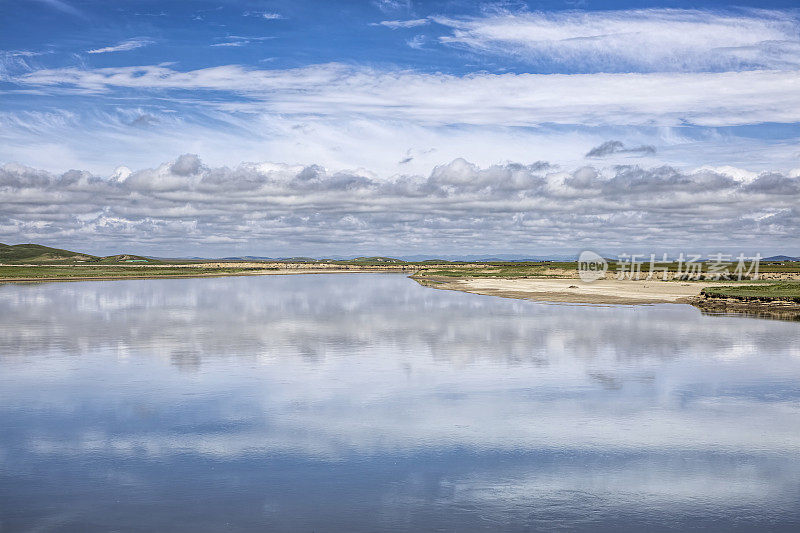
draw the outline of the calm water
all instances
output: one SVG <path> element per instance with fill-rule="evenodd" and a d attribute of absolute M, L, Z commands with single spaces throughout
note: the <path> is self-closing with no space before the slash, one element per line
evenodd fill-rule
<path fill-rule="evenodd" d="M 800 525 L 800 324 L 735 317 L 709 317 L 688 306 L 603 307 L 545 304 L 426 289 L 400 275 L 354 274 L 0 285 L 0 531 L 489 531 L 796 530 Z"/>

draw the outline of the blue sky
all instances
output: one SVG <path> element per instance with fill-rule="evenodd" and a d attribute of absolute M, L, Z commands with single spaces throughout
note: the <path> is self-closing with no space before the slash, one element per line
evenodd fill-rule
<path fill-rule="evenodd" d="M 794 2 L 620 2 L 296 1 L 210 2 L 27 0 L 0 2 L 0 159 L 6 173 L 45 173 L 54 184 L 70 169 L 120 183 L 133 173 L 155 172 L 153 191 L 174 176 L 170 170 L 182 154 L 196 154 L 198 175 L 241 171 L 243 164 L 258 174 L 314 168 L 325 184 L 344 173 L 381 185 L 402 180 L 430 184 L 439 168 L 467 174 L 449 177 L 453 184 L 469 185 L 480 173 L 500 169 L 510 176 L 518 164 L 548 183 L 591 167 L 603 181 L 617 178 L 622 167 L 653 171 L 665 167 L 691 181 L 699 171 L 733 179 L 741 189 L 766 174 L 780 175 L 792 192 L 800 169 L 800 12 Z M 212 221 L 187 248 L 236 253 L 346 252 L 352 248 L 388 253 L 393 241 L 374 238 L 380 232 L 359 208 L 332 210 L 356 225 L 323 244 L 275 237 L 277 232 L 240 233 Z M 113 245 L 97 222 L 106 216 L 134 228 L 139 224 L 199 223 L 202 219 L 141 213 L 130 219 L 108 205 L 73 216 L 71 229 L 31 214 L 8 212 L 0 223 L 0 241 L 26 239 L 55 240 L 81 234 L 103 250 Z M 544 214 L 523 205 L 495 207 L 490 194 L 508 185 L 503 177 L 483 198 L 460 198 L 449 213 L 421 212 L 458 234 L 465 230 L 456 223 L 467 202 L 491 213 L 500 228 L 504 215 L 537 218 Z M 622 226 L 614 239 L 577 229 L 561 240 L 531 237 L 523 252 L 571 250 L 593 238 L 609 248 L 624 244 Z M 795 217 L 790 196 L 786 205 L 768 198 L 750 218 Z M 391 227 L 409 237 L 396 247 L 409 254 L 439 247 L 402 229 L 397 218 Z M 496 252 L 517 250 L 527 242 L 523 234 L 496 233 Z M 171 199 L 190 214 L 195 183 Z M 774 249 L 797 244 L 773 223 Z M 332 213 L 327 200 L 305 200 L 310 213 Z M 462 242 L 446 239 L 451 252 L 471 251 L 467 234 Z M 662 247 L 674 249 L 693 240 L 688 232 L 682 239 L 665 240 Z M 733 246 L 730 235 L 709 236 L 709 245 Z M 144 238 L 131 228 L 130 246 L 144 247 Z M 597 205 L 592 206 L 592 217 L 612 216 Z M 176 245 L 166 240 L 152 246 L 164 250 Z M 558 200 L 568 214 L 573 200 Z M 638 210 L 651 217 L 654 205 Z M 674 209 L 686 209 L 676 197 Z"/>

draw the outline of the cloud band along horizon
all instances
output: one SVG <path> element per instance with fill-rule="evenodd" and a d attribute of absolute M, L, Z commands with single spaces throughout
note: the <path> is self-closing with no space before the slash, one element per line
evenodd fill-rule
<path fill-rule="evenodd" d="M 435 168 L 427 175 L 401 174 L 383 177 L 364 170 L 330 172 L 319 165 L 290 165 L 274 163 L 244 163 L 235 167 L 208 167 L 195 155 L 187 154 L 157 167 L 133 171 L 121 167 L 110 177 L 74 170 L 57 174 L 9 163 L 0 169 L 0 243 L 26 242 L 78 246 L 88 252 L 109 253 L 121 250 L 149 255 L 261 255 L 276 256 L 377 253 L 384 255 L 416 253 L 555 253 L 587 248 L 614 251 L 647 248 L 655 252 L 756 251 L 766 255 L 793 252 L 800 227 L 800 176 L 774 173 L 737 177 L 721 171 L 705 170 L 686 173 L 667 166 L 644 168 L 633 165 L 602 168 L 587 166 L 565 171 L 545 162 L 529 164 L 508 163 L 481 167 L 460 158 Z M 702 231 L 704 250 L 698 250 L 698 231 Z"/>

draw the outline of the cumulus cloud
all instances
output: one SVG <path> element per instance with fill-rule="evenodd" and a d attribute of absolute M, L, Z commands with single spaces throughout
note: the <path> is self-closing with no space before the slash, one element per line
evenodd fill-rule
<path fill-rule="evenodd" d="M 591 149 L 586 155 L 587 158 L 600 158 L 615 154 L 629 154 L 641 156 L 646 155 L 652 155 L 656 153 L 656 148 L 651 145 L 643 145 L 627 149 L 621 141 L 611 140 Z"/>
<path fill-rule="evenodd" d="M 547 123 L 596 125 L 613 124 L 658 126 L 725 126 L 771 122 L 791 123 L 800 121 L 800 79 L 796 72 L 758 71 L 711 73 L 589 74 L 563 75 L 477 73 L 462 76 L 408 71 L 389 71 L 338 64 L 325 64 L 293 69 L 249 69 L 236 64 L 189 71 L 179 71 L 165 65 L 89 69 L 73 68 L 43 69 L 13 77 L 12 81 L 22 86 L 81 94 L 101 93 L 124 89 L 141 90 L 217 91 L 241 95 L 241 100 L 219 102 L 196 97 L 195 103 L 240 111 L 267 111 L 285 115 L 349 117 L 369 117 L 382 120 L 399 119 L 429 124 L 472 124 L 514 126 L 529 126 Z"/>
<path fill-rule="evenodd" d="M 645 168 L 628 166 L 599 169 L 588 166 L 564 172 L 543 161 L 531 164 L 507 163 L 481 167 L 460 158 L 434 168 L 429 175 L 398 175 L 383 178 L 367 170 L 331 172 L 318 165 L 292 165 L 269 163 L 244 163 L 236 167 L 208 167 L 195 155 L 187 154 L 157 167 L 133 172 L 123 168 L 108 179 L 77 169 L 58 175 L 19 165 L 5 165 L 0 172 L 0 242 L 36 241 L 62 244 L 90 239 L 99 247 L 125 248 L 174 255 L 200 249 L 223 253 L 238 246 L 278 255 L 376 252 L 488 252 L 500 250 L 552 251 L 568 249 L 630 247 L 640 243 L 666 250 L 698 245 L 698 222 L 703 222 L 702 243 L 722 249 L 738 250 L 747 245 L 767 253 L 792 251 L 800 225 L 800 178 L 766 172 L 750 180 L 710 170 L 683 172 L 670 167 Z"/>
<path fill-rule="evenodd" d="M 433 21 L 451 28 L 453 33 L 440 38 L 442 43 L 467 49 L 475 52 L 507 55 L 557 71 L 564 69 L 589 72 L 668 71 L 692 71 L 773 68 L 797 68 L 800 64 L 800 43 L 796 13 L 789 11 L 741 11 L 719 12 L 671 9 L 645 9 L 639 10 L 515 13 L 501 12 L 482 17 L 459 19 L 435 16 Z"/>
<path fill-rule="evenodd" d="M 127 51 L 141 48 L 153 44 L 153 41 L 148 39 L 137 38 L 135 39 L 131 39 L 121 42 L 116 45 L 99 48 L 95 49 L 87 50 L 87 53 L 92 54 L 97 54 Z"/>
<path fill-rule="evenodd" d="M 170 166 L 170 172 L 180 176 L 188 176 L 196 173 L 201 169 L 202 164 L 199 158 L 196 154 L 183 154 Z"/>

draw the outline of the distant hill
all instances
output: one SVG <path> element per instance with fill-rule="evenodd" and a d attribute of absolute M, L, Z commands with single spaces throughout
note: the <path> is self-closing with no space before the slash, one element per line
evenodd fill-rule
<path fill-rule="evenodd" d="M 60 249 L 34 244 L 24 244 L 12 245 L 0 244 L 0 262 L 22 262 L 26 261 L 35 262 L 61 261 L 65 260 L 82 261 L 96 261 L 101 258 L 87 254 Z"/>
<path fill-rule="evenodd" d="M 86 262 L 106 264 L 134 262 L 140 262 L 155 263 L 160 261 L 145 257 L 125 254 L 103 257 L 77 252 L 34 244 L 27 244 L 9 245 L 0 243 L 0 263 L 38 263 L 61 262 Z"/>
<path fill-rule="evenodd" d="M 243 260 L 250 261 L 271 260 L 275 260 L 271 257 L 253 256 L 229 256 L 227 257 L 218 258 L 221 260 L 236 260 L 241 261 Z M 211 258 L 189 257 L 185 259 L 189 259 L 196 260 L 201 259 L 209 259 Z"/>
<path fill-rule="evenodd" d="M 130 262 L 155 263 L 160 261 L 151 258 L 135 255 L 125 254 L 117 254 L 119 255 L 108 256 L 100 258 L 98 262 L 105 264 L 111 263 Z"/>
<path fill-rule="evenodd" d="M 471 262 L 534 262 L 545 261 L 568 262 L 577 260 L 577 254 L 545 255 L 525 255 L 503 254 L 495 254 L 493 255 L 418 255 L 401 256 L 402 260 L 415 262 L 438 261 Z"/>
<path fill-rule="evenodd" d="M 221 260 L 272 261 L 311 263 L 319 261 L 345 261 L 353 263 L 374 264 L 401 264 L 407 262 L 432 263 L 465 262 L 513 262 L 536 261 L 575 261 L 575 256 L 566 255 L 530 256 L 499 254 L 497 255 L 464 255 L 460 256 L 448 255 L 437 256 L 427 255 L 401 256 L 397 258 L 381 256 L 365 257 L 341 256 L 330 256 L 326 258 L 298 257 L 282 257 L 276 258 L 261 256 L 247 256 L 225 257 Z M 121 254 L 102 257 L 89 254 L 35 244 L 25 244 L 9 245 L 0 243 L 0 263 L 18 263 L 81 262 L 105 264 L 124 263 L 161 263 L 164 259 L 126 254 Z M 781 262 L 800 261 L 800 257 L 792 257 L 783 255 L 761 258 L 766 262 Z M 210 258 L 190 257 L 192 258 L 179 258 L 183 260 L 210 260 Z"/>
<path fill-rule="evenodd" d="M 374 256 L 372 257 L 357 257 L 351 260 L 353 262 L 376 263 L 381 263 L 396 264 L 405 263 L 405 261 L 400 259 L 378 256 Z"/>

